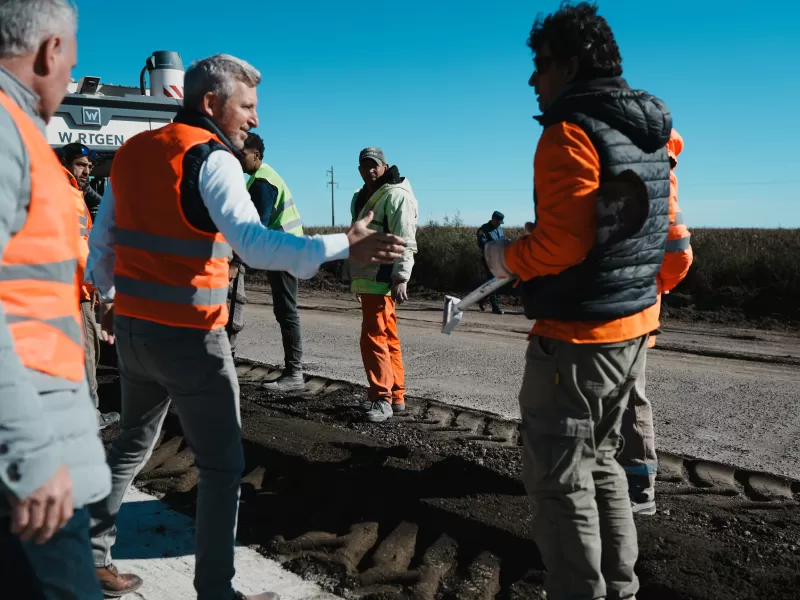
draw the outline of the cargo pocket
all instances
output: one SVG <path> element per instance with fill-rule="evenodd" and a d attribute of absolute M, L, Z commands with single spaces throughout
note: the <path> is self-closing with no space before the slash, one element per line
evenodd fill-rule
<path fill-rule="evenodd" d="M 550 340 L 536 336 L 532 336 L 526 351 L 525 362 L 525 367 L 522 384 L 518 398 L 521 414 L 530 411 L 548 410 L 555 405 L 559 380 L 559 375 L 555 358 L 555 350 L 547 345 Z"/>
<path fill-rule="evenodd" d="M 582 459 L 591 455 L 592 420 L 588 419 L 560 418 L 539 415 L 529 410 L 522 415 L 521 431 L 523 443 L 523 479 L 529 493 L 566 493 L 573 492 L 588 486 L 587 478 L 591 476 L 591 472 L 581 472 Z"/>

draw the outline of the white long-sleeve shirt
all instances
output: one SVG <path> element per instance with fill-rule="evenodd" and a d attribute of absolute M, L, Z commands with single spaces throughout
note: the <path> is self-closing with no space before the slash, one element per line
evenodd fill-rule
<path fill-rule="evenodd" d="M 347 258 L 349 254 L 349 243 L 346 234 L 315 236 L 297 236 L 267 229 L 262 224 L 257 211 L 250 198 L 238 160 L 230 152 L 219 150 L 211 153 L 199 172 L 199 192 L 213 222 L 229 244 L 246 265 L 259 269 L 289 272 L 300 279 L 308 279 L 314 276 L 322 263 Z M 85 272 L 85 280 L 98 289 L 104 301 L 109 302 L 114 298 L 115 232 L 115 200 L 111 184 L 107 186 L 88 240 L 90 251 Z"/>

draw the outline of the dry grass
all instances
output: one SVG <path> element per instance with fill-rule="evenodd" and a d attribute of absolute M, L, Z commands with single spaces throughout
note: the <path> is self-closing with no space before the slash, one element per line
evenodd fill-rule
<path fill-rule="evenodd" d="M 687 278 L 665 300 L 674 315 L 675 309 L 704 312 L 724 313 L 749 320 L 800 321 L 800 229 L 694 229 L 692 242 L 696 260 Z M 475 240 L 476 227 L 465 227 L 459 221 L 440 224 L 433 223 L 419 228 L 417 241 L 419 247 L 412 279 L 412 290 L 462 294 L 476 288 L 484 279 L 480 256 Z M 330 289 L 332 276 L 338 272 L 338 265 L 327 265 L 319 278 L 326 280 L 326 287 Z M 523 234 L 522 228 L 510 228 L 505 230 L 508 238 L 515 239 Z M 308 233 L 330 233 L 344 229 L 308 228 Z"/>

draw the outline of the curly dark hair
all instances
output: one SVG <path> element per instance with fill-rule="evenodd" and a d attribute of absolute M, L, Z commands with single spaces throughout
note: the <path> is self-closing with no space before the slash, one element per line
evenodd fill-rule
<path fill-rule="evenodd" d="M 263 140 L 259 135 L 252 132 L 249 132 L 246 139 L 244 143 L 244 148 L 256 150 L 260 153 L 261 157 L 264 157 L 265 153 L 265 146 Z"/>
<path fill-rule="evenodd" d="M 622 75 L 622 59 L 612 31 L 607 21 L 597 14 L 598 6 L 592 2 L 580 2 L 574 5 L 567 0 L 561 3 L 558 11 L 546 16 L 539 14 L 532 27 L 527 44 L 535 54 L 547 43 L 555 60 L 562 62 L 577 56 L 579 66 L 576 80 L 587 80 L 604 77 L 613 77 Z"/>

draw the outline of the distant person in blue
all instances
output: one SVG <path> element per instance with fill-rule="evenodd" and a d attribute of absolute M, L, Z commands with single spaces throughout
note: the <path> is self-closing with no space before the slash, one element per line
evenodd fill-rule
<path fill-rule="evenodd" d="M 504 214 L 498 211 L 494 211 L 490 221 L 481 226 L 477 231 L 477 243 L 480 248 L 484 271 L 490 280 L 493 276 L 489 269 L 483 254 L 484 246 L 491 241 L 498 241 L 504 239 L 503 225 L 504 221 Z M 487 297 L 492 307 L 492 313 L 500 315 L 504 314 L 499 305 L 496 292 L 494 292 Z M 481 311 L 485 311 L 486 297 L 478 303 Z"/>

